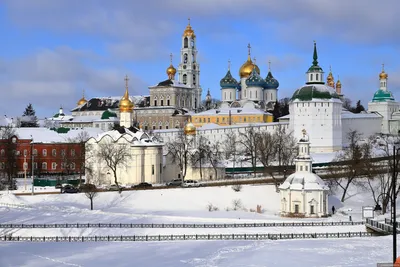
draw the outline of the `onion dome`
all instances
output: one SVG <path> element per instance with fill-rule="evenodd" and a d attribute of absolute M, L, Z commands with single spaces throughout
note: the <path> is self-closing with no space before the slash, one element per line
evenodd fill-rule
<path fill-rule="evenodd" d="M 272 74 L 271 71 L 269 71 L 266 78 L 265 77 L 265 81 L 266 83 L 264 88 L 267 89 L 277 89 L 279 87 L 279 83 L 278 80 L 275 79 Z"/>
<path fill-rule="evenodd" d="M 294 100 L 309 101 L 313 99 L 331 99 L 335 98 L 337 99 L 341 98 L 339 96 L 334 89 L 326 85 L 322 84 L 306 84 L 300 88 L 295 91 L 291 99 Z"/>
<path fill-rule="evenodd" d="M 128 76 L 125 77 L 126 86 L 124 95 L 120 101 L 119 104 L 119 108 L 120 112 L 132 112 L 133 108 L 134 108 L 134 104 L 132 102 L 129 97 L 128 86 Z"/>
<path fill-rule="evenodd" d="M 188 24 L 185 29 L 183 35 L 183 37 L 190 37 L 194 38 L 196 37 L 194 32 L 190 24 L 190 19 L 188 19 Z"/>
<path fill-rule="evenodd" d="M 258 74 L 260 74 L 260 70 L 258 66 L 251 60 L 251 55 L 250 51 L 251 47 L 249 43 L 248 45 L 248 58 L 246 62 L 242 65 L 239 71 L 240 78 L 245 78 L 249 77 L 252 72 L 253 68 L 255 68 Z"/>
<path fill-rule="evenodd" d="M 254 64 L 249 56 L 247 60 L 241 67 L 239 71 L 240 78 L 245 78 L 249 77 L 253 69 L 255 68 L 257 73 L 260 74 L 260 70 L 258 66 Z"/>
<path fill-rule="evenodd" d="M 253 69 L 250 76 L 247 78 L 245 82 L 247 86 L 252 87 L 265 87 L 265 81 L 257 72 L 256 68 L 253 68 Z"/>
<path fill-rule="evenodd" d="M 191 123 L 191 119 L 189 119 L 187 124 L 185 125 L 184 130 L 184 134 L 187 135 L 196 135 L 196 128 L 192 122 Z"/>
<path fill-rule="evenodd" d="M 236 79 L 232 76 L 230 70 L 228 70 L 228 71 L 225 76 L 225 77 L 220 80 L 220 87 L 224 89 L 227 88 L 236 88 L 238 83 Z"/>
<path fill-rule="evenodd" d="M 168 77 L 173 76 L 176 74 L 176 70 L 172 64 L 167 68 L 166 72 L 168 76 Z"/>
<path fill-rule="evenodd" d="M 337 88 L 341 89 L 342 87 L 341 81 L 338 79 L 338 81 L 336 83 L 336 88 Z"/>
<path fill-rule="evenodd" d="M 171 52 L 170 57 L 170 66 L 167 68 L 166 73 L 169 79 L 172 79 L 170 80 L 174 79 L 175 73 L 176 75 L 176 70 L 173 65 L 172 62 L 172 58 L 173 56 Z"/>
<path fill-rule="evenodd" d="M 78 106 L 85 104 L 87 101 L 85 98 L 84 94 L 84 90 L 83 89 L 83 93 L 82 97 L 77 103 Z"/>
<path fill-rule="evenodd" d="M 379 78 L 382 79 L 387 79 L 388 78 L 388 74 L 386 72 L 385 74 L 384 68 L 384 64 L 382 64 L 382 70 L 380 74 L 379 73 Z"/>

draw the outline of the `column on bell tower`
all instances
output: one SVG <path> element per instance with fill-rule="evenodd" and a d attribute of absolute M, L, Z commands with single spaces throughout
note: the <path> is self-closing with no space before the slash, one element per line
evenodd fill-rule
<path fill-rule="evenodd" d="M 197 61 L 197 57 L 196 36 L 190 24 L 190 19 L 188 19 L 188 24 L 185 29 L 182 38 L 181 59 L 180 63 L 178 67 L 178 76 L 179 82 L 187 85 L 193 89 L 191 96 L 191 106 L 193 110 L 199 107 L 201 100 L 201 95 L 202 91 L 200 85 L 200 67 Z"/>

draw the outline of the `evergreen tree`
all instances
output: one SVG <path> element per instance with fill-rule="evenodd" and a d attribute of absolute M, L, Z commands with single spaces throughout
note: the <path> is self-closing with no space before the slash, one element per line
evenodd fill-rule
<path fill-rule="evenodd" d="M 38 122 L 38 120 L 35 114 L 35 111 L 31 103 L 30 102 L 23 113 L 21 120 L 21 127 L 39 127 Z"/>
<path fill-rule="evenodd" d="M 354 113 L 362 113 L 360 112 L 365 111 L 365 109 L 361 103 L 361 102 L 359 99 L 356 104 L 356 106 L 354 110 Z"/>
<path fill-rule="evenodd" d="M 280 100 L 280 116 L 285 116 L 289 114 L 289 106 L 290 98 L 284 98 Z"/>
<path fill-rule="evenodd" d="M 280 103 L 279 103 L 277 99 L 276 102 L 274 106 L 274 108 L 272 112 L 273 116 L 273 120 L 274 122 L 278 122 L 278 118 L 281 117 Z"/>

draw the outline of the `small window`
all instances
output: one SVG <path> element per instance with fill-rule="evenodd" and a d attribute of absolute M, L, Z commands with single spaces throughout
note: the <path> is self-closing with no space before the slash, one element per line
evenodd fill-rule
<path fill-rule="evenodd" d="M 23 152 L 23 155 L 26 156 L 27 156 L 27 152 L 26 148 Z"/>
<path fill-rule="evenodd" d="M 65 169 L 65 164 L 66 166 L 65 162 L 62 162 L 61 164 L 61 168 L 62 170 Z"/>
<path fill-rule="evenodd" d="M 57 166 L 56 162 L 52 162 L 52 170 L 55 170 Z"/>
<path fill-rule="evenodd" d="M 303 171 L 303 166 L 300 166 L 300 171 Z"/>
<path fill-rule="evenodd" d="M 210 123 L 210 118 L 208 118 L 208 123 Z"/>
<path fill-rule="evenodd" d="M 48 163 L 44 162 L 42 164 L 42 169 L 45 170 L 47 169 L 47 164 Z"/>
<path fill-rule="evenodd" d="M 38 169 L 38 163 L 36 162 L 34 162 L 34 169 Z"/>
<path fill-rule="evenodd" d="M 160 175 L 162 172 L 162 164 L 160 162 Z"/>
<path fill-rule="evenodd" d="M 157 100 L 154 100 L 154 106 L 157 106 Z"/>
<path fill-rule="evenodd" d="M 61 152 L 61 156 L 64 157 L 65 157 L 66 153 L 65 149 L 62 149 Z"/>
<path fill-rule="evenodd" d="M 313 74 L 310 74 L 310 81 L 314 80 L 313 79 Z"/>
<path fill-rule="evenodd" d="M 170 101 L 171 100 L 167 99 L 167 106 L 170 106 Z"/>
<path fill-rule="evenodd" d="M 310 214 L 315 214 L 314 207 L 314 205 L 310 205 Z"/>
<path fill-rule="evenodd" d="M 159 126 L 159 129 L 162 129 L 162 126 Z"/>
<path fill-rule="evenodd" d="M 164 103 L 162 98 L 161 101 L 161 106 L 165 106 L 162 104 Z"/>
<path fill-rule="evenodd" d="M 58 156 L 57 155 L 56 149 L 52 149 L 52 156 L 54 157 Z"/>
<path fill-rule="evenodd" d="M 153 130 L 157 129 L 156 128 L 156 126 L 153 126 Z"/>
<path fill-rule="evenodd" d="M 316 79 L 318 82 L 319 78 L 319 74 L 316 74 Z"/>
<path fill-rule="evenodd" d="M 42 150 L 42 155 L 46 157 L 47 155 L 47 150 L 45 149 Z"/>
<path fill-rule="evenodd" d="M 71 151 L 71 156 L 75 156 L 75 150 L 73 148 Z"/>
<path fill-rule="evenodd" d="M 167 129 L 169 129 L 168 125 L 164 127 Z"/>

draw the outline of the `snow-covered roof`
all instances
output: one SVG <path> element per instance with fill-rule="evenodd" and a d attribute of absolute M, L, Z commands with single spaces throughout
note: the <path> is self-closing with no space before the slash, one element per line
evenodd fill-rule
<path fill-rule="evenodd" d="M 311 172 L 305 171 L 297 171 L 289 176 L 279 187 L 279 189 L 300 190 L 329 190 L 329 188 L 321 178 L 317 175 Z"/>
<path fill-rule="evenodd" d="M 151 89 L 159 87 L 174 87 L 189 88 L 193 88 L 176 80 L 169 80 L 171 79 L 160 82 L 160 83 L 156 84 L 158 85 L 150 86 L 148 87 Z"/>
<path fill-rule="evenodd" d="M 378 114 L 373 112 L 369 112 L 353 113 L 345 109 L 342 109 L 341 116 L 342 114 L 342 119 L 366 118 L 381 118 L 382 116 Z"/>
<path fill-rule="evenodd" d="M 26 128 L 15 128 L 16 135 L 20 139 L 29 140 L 33 140 L 34 143 L 56 143 L 71 142 L 68 140 L 75 139 L 81 132 L 87 132 L 89 137 L 93 137 L 98 135 L 104 131 L 98 128 L 91 128 L 71 129 L 66 133 L 59 133 L 53 130 L 46 128 L 40 128 L 28 127 Z"/>
<path fill-rule="evenodd" d="M 133 145 L 140 146 L 151 146 L 158 145 L 162 146 L 162 143 L 157 140 L 154 136 L 150 136 L 149 134 L 145 132 L 141 129 L 135 130 L 137 131 L 132 131 L 129 129 L 125 128 L 121 128 L 121 131 L 115 130 L 104 132 L 96 137 L 93 137 L 93 138 L 95 142 L 99 142 L 105 137 L 110 137 L 116 143 L 119 139 L 123 138 Z"/>
<path fill-rule="evenodd" d="M 257 115 L 261 114 L 268 115 L 273 115 L 270 113 L 259 109 L 253 108 L 222 108 L 218 109 L 212 109 L 194 114 L 191 116 L 195 116 L 214 115 L 229 115 L 229 111 L 232 115 Z"/>

